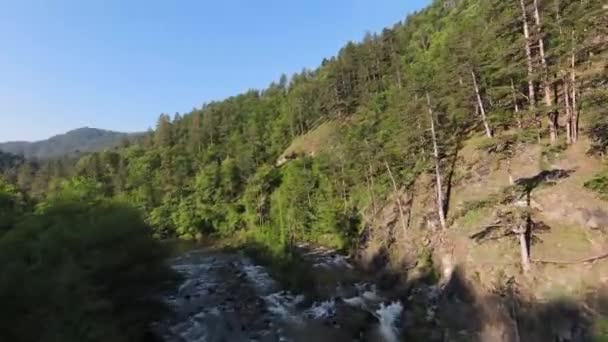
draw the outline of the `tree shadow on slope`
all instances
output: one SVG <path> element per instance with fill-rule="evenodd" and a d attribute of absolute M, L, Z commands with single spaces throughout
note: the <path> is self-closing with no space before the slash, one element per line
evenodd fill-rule
<path fill-rule="evenodd" d="M 551 169 L 553 170 L 544 170 L 534 176 L 530 177 L 517 179 L 514 184 L 522 189 L 523 193 L 529 196 L 532 191 L 542 185 L 551 185 L 562 179 L 568 178 L 576 170 Z"/>
<path fill-rule="evenodd" d="M 466 276 L 460 267 L 456 267 L 447 281 L 439 281 L 435 270 L 425 266 L 420 273 L 420 260 L 412 262 L 417 267 L 394 269 L 387 267 L 381 270 L 377 277 L 377 284 L 386 293 L 393 293 L 404 305 L 404 312 L 402 316 L 402 337 L 403 341 L 438 342 L 581 342 L 608 342 L 608 285 L 600 285 L 577 297 L 562 297 L 550 300 L 541 300 L 533 298 L 520 288 L 514 278 L 499 279 L 488 290 L 488 285 L 484 286 Z"/>
<path fill-rule="evenodd" d="M 563 298 L 545 301 L 539 301 L 521 293 L 513 277 L 495 285 L 489 294 L 480 295 L 471 283 L 466 281 L 460 269 L 456 269 L 450 280 L 443 288 L 438 303 L 438 312 L 435 323 L 443 332 L 442 341 L 471 341 L 475 342 L 496 341 L 512 342 L 537 341 L 579 342 L 608 340 L 608 330 L 606 324 L 608 317 L 608 287 L 599 287 L 578 298 Z"/>

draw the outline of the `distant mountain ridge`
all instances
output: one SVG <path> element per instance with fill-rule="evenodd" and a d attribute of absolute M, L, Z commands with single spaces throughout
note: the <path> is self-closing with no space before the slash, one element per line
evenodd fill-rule
<path fill-rule="evenodd" d="M 15 141 L 0 143 L 0 151 L 17 155 L 21 155 L 27 158 L 45 159 L 77 154 L 85 152 L 90 152 L 97 151 L 116 146 L 125 138 L 132 138 L 142 133 L 126 133 L 87 127 L 83 127 L 54 136 L 48 139 L 34 142 L 20 141 Z"/>

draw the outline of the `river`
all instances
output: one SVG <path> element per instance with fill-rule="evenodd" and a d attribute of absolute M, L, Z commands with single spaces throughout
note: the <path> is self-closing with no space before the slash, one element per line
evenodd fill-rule
<path fill-rule="evenodd" d="M 265 267 L 256 264 L 244 255 L 205 250 L 190 251 L 173 260 L 172 267 L 183 275 L 183 282 L 175 292 L 167 295 L 165 299 L 176 312 L 172 317 L 156 325 L 155 329 L 165 342 L 239 342 L 243 341 L 278 342 L 313 342 L 363 341 L 400 342 L 403 305 L 399 300 L 391 300 L 351 265 L 346 257 L 327 249 L 302 247 L 304 259 L 316 270 L 310 281 L 323 290 L 312 296 L 287 291 L 273 278 Z"/>

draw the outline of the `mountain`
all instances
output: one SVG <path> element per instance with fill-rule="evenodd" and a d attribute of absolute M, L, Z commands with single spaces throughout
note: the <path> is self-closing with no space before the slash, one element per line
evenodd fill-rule
<path fill-rule="evenodd" d="M 97 151 L 116 146 L 125 138 L 132 137 L 137 134 L 118 132 L 93 128 L 83 127 L 58 135 L 52 137 L 48 139 L 34 142 L 18 141 L 0 143 L 0 151 L 18 155 L 22 155 L 27 158 L 33 158 L 44 159 L 80 153 Z"/>
<path fill-rule="evenodd" d="M 22 157 L 17 155 L 0 151 L 0 169 L 10 168 L 22 163 L 24 161 Z"/>

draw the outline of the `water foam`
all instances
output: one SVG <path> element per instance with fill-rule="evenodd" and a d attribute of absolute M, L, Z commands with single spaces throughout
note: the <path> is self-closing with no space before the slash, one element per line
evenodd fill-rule
<path fill-rule="evenodd" d="M 380 324 L 379 331 L 382 336 L 386 342 L 399 342 L 399 330 L 397 326 L 400 318 L 403 311 L 403 305 L 399 302 L 394 302 L 386 306 L 383 304 L 381 304 L 379 309 L 375 312 Z"/>
<path fill-rule="evenodd" d="M 266 271 L 264 267 L 258 265 L 246 264 L 241 267 L 245 273 L 247 278 L 253 285 L 257 290 L 263 293 L 267 293 L 272 291 L 276 287 L 276 283 L 270 276 Z"/>
<path fill-rule="evenodd" d="M 280 319 L 284 321 L 293 322 L 301 322 L 301 320 L 296 313 L 296 306 L 304 301 L 304 295 L 298 295 L 294 296 L 288 292 L 283 291 L 281 292 L 273 293 L 269 295 L 262 297 L 266 304 L 268 311 Z"/>
<path fill-rule="evenodd" d="M 336 313 L 335 299 L 330 300 L 321 302 L 315 302 L 312 307 L 305 311 L 305 315 L 310 318 L 315 319 L 326 319 L 334 316 Z"/>

